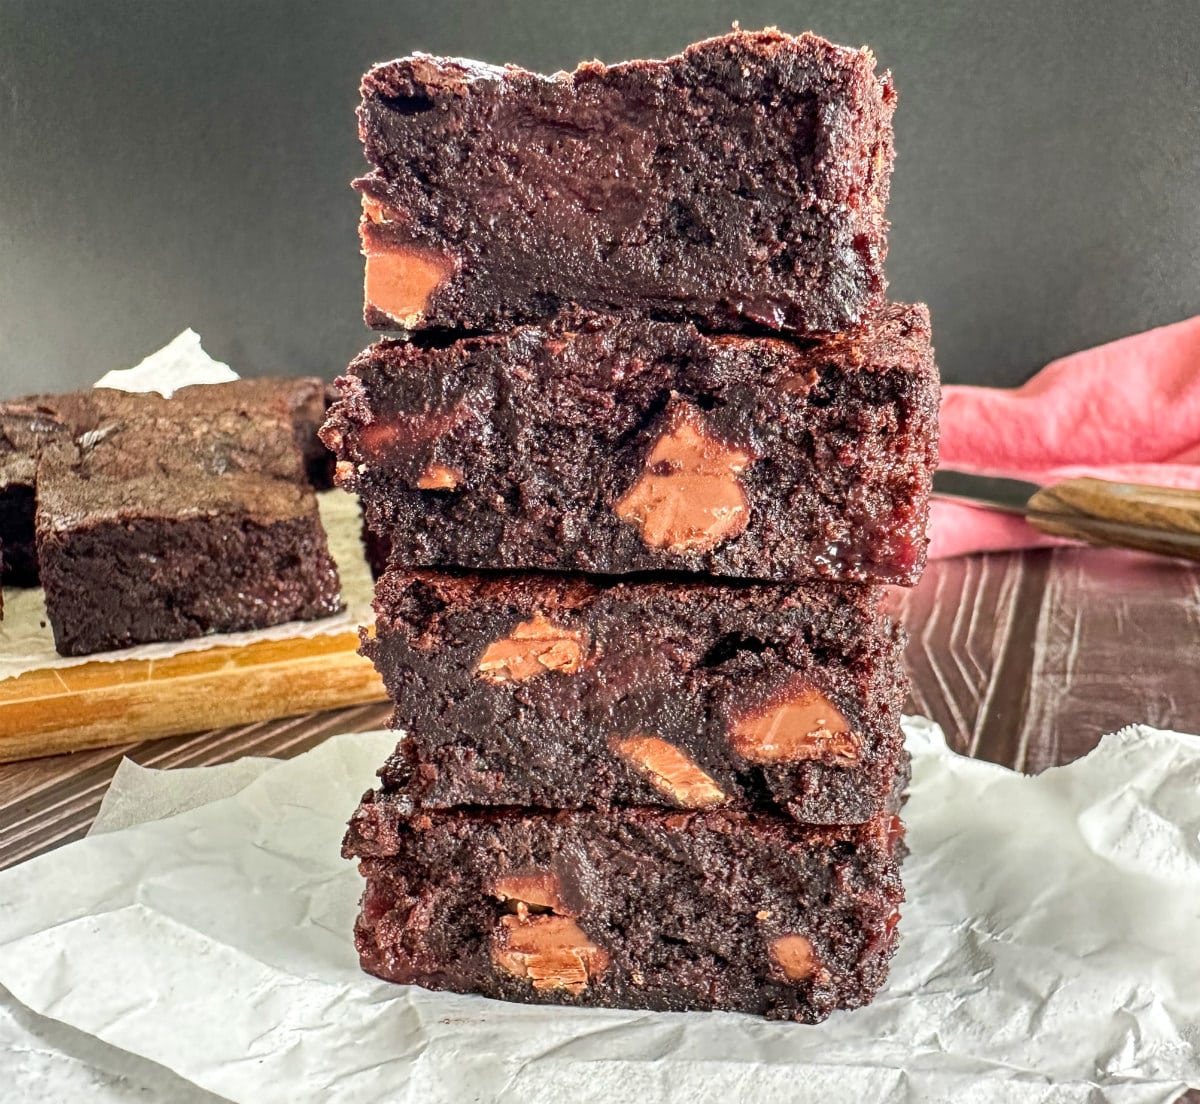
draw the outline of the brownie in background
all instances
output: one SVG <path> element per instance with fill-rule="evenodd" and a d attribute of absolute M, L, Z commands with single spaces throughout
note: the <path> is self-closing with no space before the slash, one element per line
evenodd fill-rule
<path fill-rule="evenodd" d="M 332 385 L 317 377 L 261 377 L 224 384 L 231 401 L 251 406 L 257 401 L 269 406 L 281 395 L 288 404 L 295 440 L 303 455 L 305 472 L 309 483 L 318 491 L 331 489 L 333 485 L 334 458 L 319 437 L 319 431 L 326 417 L 328 407 L 336 396 Z M 180 394 L 189 389 L 181 389 Z"/>
<path fill-rule="evenodd" d="M 170 398 L 102 389 L 86 393 L 71 433 L 54 437 L 42 446 L 37 467 L 37 557 L 55 644 L 63 655 L 78 655 L 143 643 L 265 627 L 289 620 L 325 617 L 341 609 L 338 578 L 295 436 L 291 408 L 282 394 L 265 403 L 259 388 L 230 384 L 184 388 Z"/>
<path fill-rule="evenodd" d="M 37 585 L 38 575 L 34 522 L 36 507 L 35 491 L 37 458 L 46 442 L 69 432 L 69 428 L 49 409 L 39 404 L 37 397 L 0 403 L 0 541 L 4 548 L 2 577 L 4 586 L 24 587 Z"/>
<path fill-rule="evenodd" d="M 42 447 L 52 440 L 84 432 L 92 426 L 91 396 L 111 391 L 115 394 L 143 394 L 104 388 L 69 393 L 33 395 L 0 402 L 0 538 L 10 550 L 3 569 L 3 585 L 22 587 L 39 585 L 34 522 L 36 507 L 35 474 Z M 267 377 L 183 388 L 176 392 L 183 402 L 196 387 L 215 387 L 231 406 L 241 404 L 250 410 L 258 402 L 269 408 L 282 398 L 287 404 L 296 443 L 302 452 L 307 480 L 318 491 L 332 488 L 334 458 L 317 436 L 333 396 L 332 386 L 316 377 Z"/>
<path fill-rule="evenodd" d="M 77 424 L 86 420 L 82 413 L 85 391 L 64 395 L 33 395 L 0 403 L 0 542 L 5 545 L 3 578 L 5 587 L 37 587 L 37 549 L 34 531 L 34 516 L 37 509 L 37 459 L 46 444 L 72 435 Z"/>

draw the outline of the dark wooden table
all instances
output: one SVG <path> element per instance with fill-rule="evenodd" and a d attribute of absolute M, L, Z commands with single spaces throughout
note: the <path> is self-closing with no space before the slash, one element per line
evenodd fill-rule
<path fill-rule="evenodd" d="M 1092 748 L 1103 734 L 1134 722 L 1200 733 L 1200 566 L 1119 552 L 1064 548 L 1021 553 L 974 556 L 932 563 L 916 590 L 892 592 L 892 605 L 909 629 L 908 664 L 913 686 L 909 709 L 940 722 L 955 749 L 1032 773 L 1077 758 Z M 385 703 L 0 767 L 0 868 L 83 836 L 123 755 L 157 769 L 212 764 L 248 755 L 291 757 L 340 732 L 383 727 L 388 711 Z M 1200 1104 L 1200 1092 L 1183 1099 Z"/>

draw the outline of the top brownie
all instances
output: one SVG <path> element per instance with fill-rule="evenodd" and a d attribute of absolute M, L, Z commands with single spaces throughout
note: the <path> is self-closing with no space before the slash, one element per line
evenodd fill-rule
<path fill-rule="evenodd" d="M 374 171 L 354 183 L 363 195 L 362 241 L 366 262 L 366 321 L 376 328 L 490 329 L 545 317 L 567 302 L 600 309 L 637 308 L 726 330 L 756 325 L 792 331 L 837 331 L 858 322 L 885 297 L 886 205 L 893 154 L 892 116 L 896 100 L 889 74 L 877 75 L 871 52 L 838 47 L 812 34 L 793 36 L 773 30 L 733 33 L 698 43 L 666 61 L 633 61 L 610 67 L 594 61 L 553 77 L 421 54 L 377 65 L 363 77 L 359 133 Z"/>

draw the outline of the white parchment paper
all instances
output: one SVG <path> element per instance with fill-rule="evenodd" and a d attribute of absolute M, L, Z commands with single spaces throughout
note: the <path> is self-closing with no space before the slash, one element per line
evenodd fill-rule
<path fill-rule="evenodd" d="M 110 388 L 132 392 L 156 392 L 169 399 L 176 390 L 191 385 L 229 382 L 241 378 L 227 364 L 215 360 L 203 350 L 200 335 L 188 327 L 163 348 L 148 356 L 133 368 L 110 371 L 98 380 L 94 386 Z"/>
<path fill-rule="evenodd" d="M 219 646 L 236 646 L 260 641 L 343 633 L 372 622 L 373 583 L 361 539 L 361 515 L 356 497 L 340 491 L 327 491 L 318 496 L 321 519 L 328 537 L 330 552 L 338 568 L 344 609 L 339 615 L 316 620 L 289 622 L 268 628 L 238 633 L 213 634 L 184 641 L 156 643 L 74 657 L 58 655 L 46 615 L 42 588 L 5 588 L 4 593 L 4 616 L 0 624 L 0 681 L 37 669 L 60 669 L 90 662 L 112 662 L 136 659 L 158 659 Z M 94 385 L 135 392 L 157 391 L 169 399 L 173 391 L 185 386 L 226 382 L 240 378 L 226 365 L 211 358 L 203 350 L 199 335 L 187 328 L 170 343 L 131 369 L 109 372 Z"/>
<path fill-rule="evenodd" d="M 0 874 L 0 981 L 24 1007 L 234 1101 L 688 1101 L 1169 1101 L 1200 1078 L 1200 738 L 1134 727 L 1108 738 L 1086 759 L 1032 778 L 949 753 L 935 727 L 920 720 L 905 723 L 914 760 L 902 943 L 889 982 L 874 1004 L 814 1028 L 727 1014 L 662 1014 L 528 1007 L 385 985 L 359 973 L 349 935 L 360 886 L 354 867 L 337 857 L 344 821 L 394 742 L 387 732 L 339 737 L 291 762 L 228 773 L 212 791 L 229 795 L 162 820 L 105 832 Z M 109 822 L 131 824 L 130 810 L 152 805 L 161 788 L 154 773 L 131 768 Z"/>
<path fill-rule="evenodd" d="M 227 1099 L 209 1093 L 160 1066 L 105 1044 L 95 1037 L 28 1010 L 0 988 L 0 1097 L 8 1104 L 62 1104 L 72 1100 L 89 1104 L 220 1104 Z"/>

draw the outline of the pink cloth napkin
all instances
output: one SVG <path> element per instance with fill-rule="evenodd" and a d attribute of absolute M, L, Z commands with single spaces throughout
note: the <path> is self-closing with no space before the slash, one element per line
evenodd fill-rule
<path fill-rule="evenodd" d="M 1021 388 L 1011 390 L 946 385 L 942 396 L 940 466 L 978 473 L 1009 476 L 1040 483 L 1079 475 L 1200 490 L 1200 316 L 1053 361 Z M 971 552 L 1060 543 L 1035 531 L 1021 519 L 944 502 L 933 503 L 930 557 L 945 557 Z"/>

